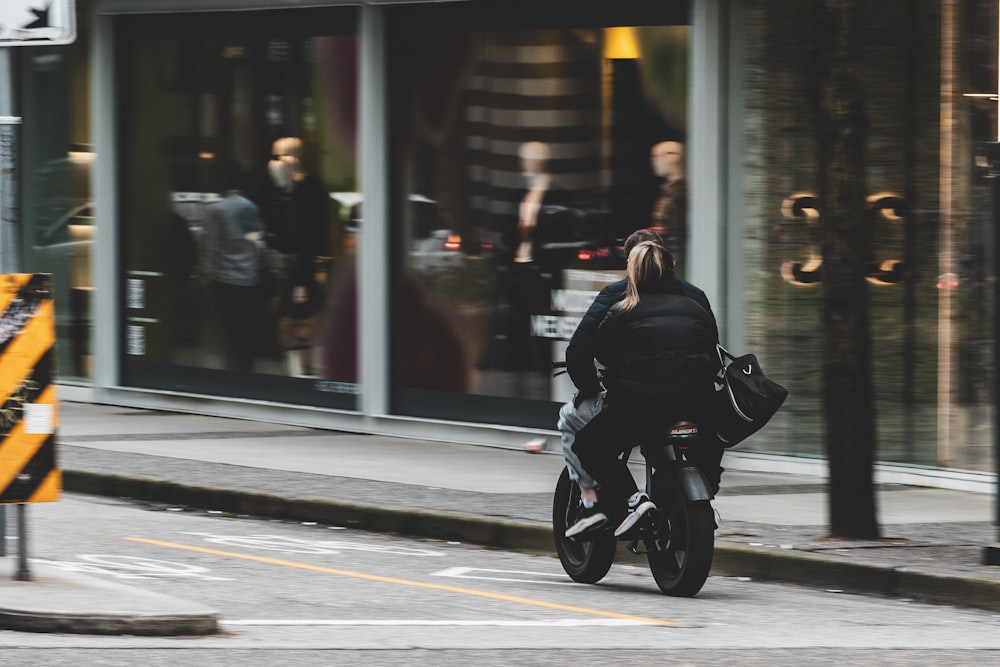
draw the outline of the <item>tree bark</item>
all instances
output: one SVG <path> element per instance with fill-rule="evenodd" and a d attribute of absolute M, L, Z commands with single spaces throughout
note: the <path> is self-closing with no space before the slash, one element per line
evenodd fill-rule
<path fill-rule="evenodd" d="M 881 535 L 876 513 L 873 473 L 877 437 L 872 372 L 870 319 L 865 267 L 869 252 L 865 231 L 866 169 L 865 140 L 866 120 L 864 98 L 857 75 L 859 68 L 855 3 L 850 0 L 817 0 L 817 36 L 812 81 L 818 165 L 817 187 L 821 210 L 819 240 L 822 259 L 821 342 L 822 364 L 822 400 L 825 429 L 824 444 L 830 467 L 828 504 L 831 536 L 871 540 Z"/>

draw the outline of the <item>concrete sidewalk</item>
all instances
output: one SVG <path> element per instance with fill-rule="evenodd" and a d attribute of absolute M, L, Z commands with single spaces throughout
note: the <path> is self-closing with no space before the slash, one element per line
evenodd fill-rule
<path fill-rule="evenodd" d="M 325 431 L 258 422 L 68 402 L 60 403 L 59 453 L 65 490 L 146 500 L 242 514 L 309 521 L 467 542 L 518 550 L 554 553 L 550 522 L 552 493 L 563 462 L 558 452 L 531 455 L 515 450 Z M 789 581 L 810 586 L 896 596 L 1000 611 L 1000 568 L 981 565 L 983 549 L 997 540 L 993 494 L 882 484 L 877 489 L 883 540 L 850 542 L 826 538 L 825 480 L 809 476 L 738 471 L 724 461 L 723 488 L 714 504 L 721 517 L 713 573 Z M 164 602 L 162 623 L 149 624 L 150 609 L 141 614 L 143 634 L 182 634 L 197 626 L 202 632 L 214 629 L 215 613 L 188 605 L 182 623 L 173 618 L 178 604 Z M 9 618 L 19 617 L 7 591 L 26 584 L 0 578 L 0 628 L 12 628 Z M 58 586 L 47 589 L 48 607 L 57 611 L 61 594 Z M 93 583 L 107 607 L 118 599 Z M 620 559 L 635 558 L 620 550 Z M 79 592 L 79 580 L 68 587 Z M 191 625 L 191 612 L 201 623 Z"/>

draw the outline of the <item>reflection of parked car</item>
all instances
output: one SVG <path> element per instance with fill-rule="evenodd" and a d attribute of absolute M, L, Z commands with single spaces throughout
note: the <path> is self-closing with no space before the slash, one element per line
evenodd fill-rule
<path fill-rule="evenodd" d="M 625 265 L 622 241 L 615 236 L 611 218 L 607 214 L 561 206 L 545 206 L 539 213 L 537 235 L 538 263 L 543 270 L 551 271 L 566 268 L 623 269 Z"/>
<path fill-rule="evenodd" d="M 53 274 L 53 282 L 56 332 L 59 338 L 70 344 L 57 346 L 61 372 L 68 376 L 88 376 L 91 371 L 89 367 L 90 329 L 90 295 L 93 289 L 92 284 L 91 263 L 94 243 L 93 202 L 86 202 L 75 207 L 54 220 L 54 224 L 37 233 L 28 264 L 33 272 Z"/>
<path fill-rule="evenodd" d="M 424 270 L 436 267 L 461 265 L 464 257 L 461 251 L 461 237 L 447 229 L 432 230 L 426 238 L 414 239 L 411 243 L 409 255 L 411 269 Z"/>
<path fill-rule="evenodd" d="M 425 270 L 437 267 L 460 265 L 464 259 L 461 235 L 454 231 L 447 220 L 447 216 L 438 202 L 419 194 L 412 194 L 408 197 L 411 232 L 408 254 L 410 267 L 417 270 Z M 348 213 L 343 216 L 346 234 L 355 234 L 360 230 L 362 222 L 362 201 L 360 193 L 332 193 L 331 197 Z"/>
<path fill-rule="evenodd" d="M 93 202 L 88 202 L 74 208 L 59 218 L 56 224 L 42 233 L 37 234 L 33 247 L 34 257 L 31 265 L 38 272 L 68 275 L 68 284 L 77 287 L 91 287 L 90 263 L 94 237 L 93 214 Z"/>

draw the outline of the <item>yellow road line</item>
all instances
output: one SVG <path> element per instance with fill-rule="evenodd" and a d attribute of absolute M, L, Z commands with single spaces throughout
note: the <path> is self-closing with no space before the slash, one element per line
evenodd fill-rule
<path fill-rule="evenodd" d="M 137 537 L 124 538 L 136 542 L 164 547 L 258 562 L 366 580 L 469 595 L 565 611 L 626 620 L 662 626 L 679 627 L 678 623 L 663 620 L 599 610 L 472 589 L 409 580 L 325 567 L 249 554 L 236 553 L 208 548 Z"/>

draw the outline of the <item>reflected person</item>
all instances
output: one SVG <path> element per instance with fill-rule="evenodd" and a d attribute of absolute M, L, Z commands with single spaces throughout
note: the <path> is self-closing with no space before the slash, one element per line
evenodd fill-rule
<path fill-rule="evenodd" d="M 205 267 L 219 325 L 219 342 L 225 369 L 250 373 L 253 369 L 253 337 L 249 334 L 255 329 L 260 269 L 260 245 L 262 241 L 262 226 L 257 206 L 236 189 L 226 191 L 224 198 L 208 206 L 206 220 Z"/>
<path fill-rule="evenodd" d="M 273 187 L 266 201 L 266 219 L 269 244 L 284 255 L 286 267 L 283 292 L 280 299 L 279 337 L 284 341 L 286 372 L 291 375 L 312 375 L 311 351 L 314 325 L 322 299 L 317 273 L 323 259 L 331 255 L 330 231 L 331 207 L 328 192 L 320 180 L 308 173 L 303 163 L 303 141 L 297 137 L 281 137 L 274 142 L 268 168 Z M 308 334 L 287 335 L 289 331 L 298 332 L 308 328 Z"/>
<path fill-rule="evenodd" d="M 684 145 L 676 141 L 663 141 L 654 145 L 651 151 L 651 164 L 654 174 L 662 180 L 658 195 L 652 207 L 649 226 L 660 233 L 666 246 L 674 256 L 679 269 L 684 269 L 687 238 L 687 186 L 685 172 Z"/>

